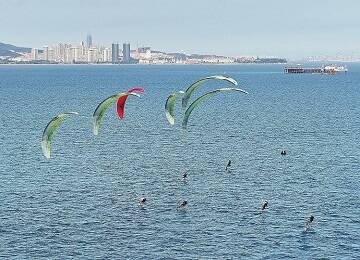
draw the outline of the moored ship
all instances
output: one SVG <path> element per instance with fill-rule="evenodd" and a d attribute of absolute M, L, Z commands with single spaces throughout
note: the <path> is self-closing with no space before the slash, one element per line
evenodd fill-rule
<path fill-rule="evenodd" d="M 297 66 L 289 67 L 285 67 L 284 69 L 284 73 L 287 74 L 299 74 L 303 73 L 320 74 L 328 74 L 333 75 L 337 73 L 338 72 L 343 72 L 347 73 L 348 71 L 347 67 L 342 65 L 340 66 L 335 64 L 331 64 L 329 65 L 325 65 L 321 67 L 303 67 L 299 65 Z"/>
<path fill-rule="evenodd" d="M 347 72 L 348 70 L 346 66 L 341 65 L 341 66 L 335 64 L 331 64 L 329 65 L 325 65 L 324 68 L 326 70 L 334 70 L 336 72 Z"/>

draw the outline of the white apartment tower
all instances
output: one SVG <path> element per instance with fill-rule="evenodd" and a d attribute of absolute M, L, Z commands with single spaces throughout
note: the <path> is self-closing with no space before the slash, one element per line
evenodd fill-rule
<path fill-rule="evenodd" d="M 87 61 L 90 63 L 94 63 L 98 62 L 97 48 L 92 48 L 88 49 L 88 57 Z"/>
<path fill-rule="evenodd" d="M 111 61 L 111 52 L 109 48 L 105 48 L 104 50 L 103 48 L 103 62 L 107 62 L 106 63 Z"/>
<path fill-rule="evenodd" d="M 49 60 L 49 47 L 48 46 L 44 46 L 43 55 L 43 59 L 47 61 Z"/>
<path fill-rule="evenodd" d="M 39 59 L 38 54 L 38 49 L 34 48 L 31 50 L 31 59 L 34 60 L 34 61 Z"/>

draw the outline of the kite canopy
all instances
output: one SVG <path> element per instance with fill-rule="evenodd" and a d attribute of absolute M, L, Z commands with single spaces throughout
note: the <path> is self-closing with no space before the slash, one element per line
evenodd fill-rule
<path fill-rule="evenodd" d="M 101 122 L 105 113 L 109 107 L 115 103 L 115 101 L 124 96 L 126 96 L 130 95 L 140 97 L 139 94 L 126 92 L 127 93 L 119 93 L 111 96 L 107 98 L 100 103 L 95 110 L 93 114 L 93 131 L 94 135 L 98 135 L 98 132 L 100 125 Z"/>
<path fill-rule="evenodd" d="M 71 115 L 78 115 L 78 113 L 76 112 L 65 112 L 58 115 L 51 120 L 47 125 L 43 133 L 41 145 L 44 156 L 48 159 L 50 159 L 51 155 L 51 141 L 54 134 L 56 130 L 67 117 Z"/>
<path fill-rule="evenodd" d="M 189 86 L 184 95 L 182 99 L 182 108 L 185 109 L 193 92 L 199 87 L 207 81 L 212 80 L 223 80 L 228 82 L 236 86 L 238 85 L 237 81 L 235 79 L 228 77 L 220 75 L 215 75 L 217 76 L 211 76 L 200 79 Z"/>
<path fill-rule="evenodd" d="M 120 120 L 123 119 L 124 115 L 124 109 L 125 105 L 128 95 L 125 95 L 120 97 L 117 102 L 117 113 Z M 139 87 L 135 87 L 128 90 L 127 93 L 137 92 L 138 93 L 144 93 L 144 89 Z"/>
<path fill-rule="evenodd" d="M 168 121 L 171 125 L 174 125 L 175 121 L 175 112 L 176 96 L 182 94 L 184 94 L 184 91 L 179 91 L 172 94 L 167 98 L 165 106 L 165 114 Z"/>
<path fill-rule="evenodd" d="M 186 129 L 189 118 L 193 110 L 202 102 L 208 98 L 214 95 L 218 94 L 222 92 L 241 92 L 245 94 L 247 94 L 249 93 L 241 89 L 235 88 L 221 88 L 213 91 L 211 91 L 201 96 L 194 101 L 188 108 L 185 112 L 182 124 L 183 129 Z"/>

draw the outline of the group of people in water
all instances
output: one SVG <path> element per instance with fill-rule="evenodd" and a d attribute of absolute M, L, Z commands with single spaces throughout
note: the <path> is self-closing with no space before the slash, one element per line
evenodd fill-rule
<path fill-rule="evenodd" d="M 185 208 L 185 207 L 187 204 L 188 203 L 187 200 L 185 200 L 183 201 L 177 205 L 177 209 Z M 139 201 L 139 205 L 142 206 L 144 206 L 146 201 L 148 200 L 144 197 L 140 197 Z"/>
<path fill-rule="evenodd" d="M 315 218 L 313 215 L 311 215 L 305 225 L 305 231 L 307 231 L 311 226 L 314 222 Z M 265 200 L 263 203 L 261 208 L 262 212 L 266 210 L 268 207 L 268 201 Z"/>
<path fill-rule="evenodd" d="M 307 221 L 305 225 L 305 231 L 307 231 L 311 226 L 314 222 L 315 218 L 312 214 Z M 177 205 L 177 209 L 181 209 L 185 208 L 188 203 L 187 200 L 184 200 Z M 268 209 L 269 203 L 268 205 L 268 201 L 265 200 L 262 204 L 261 208 L 261 212 L 263 212 Z M 139 200 L 139 204 L 140 206 L 144 206 L 147 199 L 145 197 L 141 197 Z M 232 161 L 230 160 L 229 159 L 225 168 L 226 171 L 230 171 Z M 182 176 L 182 179 L 185 180 L 187 179 L 188 175 L 189 174 L 185 171 Z M 281 153 L 281 155 L 286 155 L 286 150 L 282 150 Z"/>

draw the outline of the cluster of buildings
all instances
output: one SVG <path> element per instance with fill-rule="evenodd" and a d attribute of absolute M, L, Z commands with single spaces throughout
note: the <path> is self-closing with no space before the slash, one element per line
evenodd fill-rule
<path fill-rule="evenodd" d="M 45 46 L 41 49 L 35 48 L 31 49 L 31 53 L 20 53 L 17 57 L 9 59 L 7 62 L 22 63 L 49 64 L 125 64 L 209 64 L 223 64 L 246 63 L 286 63 L 286 59 L 269 58 L 243 57 L 237 58 L 224 56 L 212 55 L 187 54 L 181 53 L 167 53 L 153 50 L 149 47 L 141 47 L 131 50 L 130 43 L 123 43 L 122 46 L 117 43 L 112 43 L 111 47 L 100 47 L 94 44 L 91 35 L 87 35 L 86 42 L 83 41 L 78 45 L 60 43 L 55 45 Z"/>
<path fill-rule="evenodd" d="M 112 43 L 111 48 L 105 47 L 99 47 L 93 44 L 91 35 L 87 35 L 86 43 L 82 42 L 76 46 L 69 44 L 60 43 L 56 45 L 49 46 L 45 46 L 41 49 L 33 48 L 30 54 L 25 54 L 18 58 L 19 61 L 34 63 L 53 63 L 76 64 L 92 63 L 101 64 L 101 63 L 124 64 L 138 63 L 143 64 L 156 64 L 175 63 L 180 62 L 175 57 L 162 52 L 152 51 L 150 47 L 141 47 L 131 51 L 130 43 L 123 43 L 121 47 L 118 43 Z"/>
<path fill-rule="evenodd" d="M 69 44 L 65 44 L 61 43 L 55 45 L 49 46 L 45 46 L 41 49 L 33 48 L 30 55 L 25 55 L 22 60 L 27 60 L 36 63 L 59 63 L 70 64 L 93 63 L 131 63 L 130 52 L 130 43 L 124 43 L 123 46 L 122 51 L 120 51 L 118 43 L 112 44 L 112 48 L 103 47 L 99 47 L 93 44 L 91 35 L 88 35 L 85 44 L 83 41 L 77 46 Z"/>
<path fill-rule="evenodd" d="M 134 63 L 145 64 L 202 64 L 235 63 L 236 59 L 231 57 L 227 57 L 212 55 L 188 55 L 180 53 L 166 53 L 159 51 L 154 51 L 149 47 L 140 47 L 132 51 L 129 43 L 123 43 L 121 47 L 118 43 L 112 43 L 111 48 L 103 47 L 99 47 L 92 44 L 92 37 L 88 34 L 86 44 L 82 41 L 79 45 L 75 46 L 70 44 L 66 44 L 60 43 L 56 45 L 49 46 L 45 46 L 41 49 L 33 48 L 30 55 L 28 54 L 23 55 L 20 59 L 23 61 L 34 63 L 54 63 L 75 64 L 94 63 L 99 64 L 103 63 L 122 64 L 130 64 Z"/>

